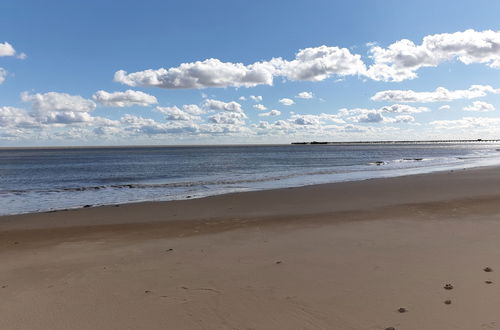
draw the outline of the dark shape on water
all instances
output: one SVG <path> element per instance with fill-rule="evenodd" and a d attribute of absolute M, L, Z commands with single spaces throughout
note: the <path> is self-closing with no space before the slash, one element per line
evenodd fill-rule
<path fill-rule="evenodd" d="M 93 206 L 89 204 L 88 204 L 86 205 L 84 205 L 83 208 L 89 208 Z"/>

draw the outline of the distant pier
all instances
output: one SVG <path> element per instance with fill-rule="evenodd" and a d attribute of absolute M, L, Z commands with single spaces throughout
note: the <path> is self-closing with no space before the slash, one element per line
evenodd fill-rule
<path fill-rule="evenodd" d="M 426 144 L 449 143 L 500 143 L 500 139 L 467 139 L 463 140 L 455 139 L 453 140 L 406 140 L 384 141 L 365 141 L 331 142 L 322 141 L 300 142 L 292 142 L 291 145 L 334 145 L 357 144 Z"/>

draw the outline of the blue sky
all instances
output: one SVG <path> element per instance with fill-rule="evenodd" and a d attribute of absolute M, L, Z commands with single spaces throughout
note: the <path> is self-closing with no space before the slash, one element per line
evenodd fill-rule
<path fill-rule="evenodd" d="M 500 35 L 498 17 L 499 1 L 472 1 L 465 3 L 446 1 L 130 1 L 5 1 L 0 3 L 0 126 L 0 146 L 59 145 L 256 143 L 285 143 L 301 140 L 326 140 L 330 141 L 456 138 L 500 138 Z"/>

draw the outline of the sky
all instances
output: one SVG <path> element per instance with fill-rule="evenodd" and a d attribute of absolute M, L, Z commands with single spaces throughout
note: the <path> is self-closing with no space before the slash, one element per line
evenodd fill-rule
<path fill-rule="evenodd" d="M 342 141 L 500 138 L 500 1 L 326 1 L 194 0 L 172 1 L 43 1 L 3 0 L 0 4 L 0 146 L 146 145 L 290 143 L 296 141 Z"/>

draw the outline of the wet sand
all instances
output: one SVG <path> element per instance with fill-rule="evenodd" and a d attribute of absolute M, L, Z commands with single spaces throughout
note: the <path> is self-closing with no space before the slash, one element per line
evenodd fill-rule
<path fill-rule="evenodd" d="M 132 204 L 13 216 L 0 216 L 0 329 L 388 329 L 500 329 L 500 167 L 483 168 L 403 177 L 224 195 L 183 201 Z"/>

